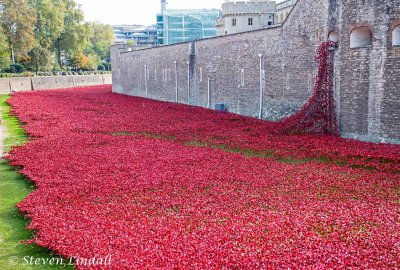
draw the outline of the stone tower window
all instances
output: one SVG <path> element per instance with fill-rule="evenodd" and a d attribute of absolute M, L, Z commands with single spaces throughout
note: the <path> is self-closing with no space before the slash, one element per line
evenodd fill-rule
<path fill-rule="evenodd" d="M 236 18 L 232 18 L 232 26 L 236 26 L 236 22 L 237 24 L 236 19 Z"/>
<path fill-rule="evenodd" d="M 253 25 L 253 18 L 248 18 L 248 25 L 251 26 Z"/>
<path fill-rule="evenodd" d="M 400 25 L 397 25 L 394 29 L 392 35 L 392 45 L 395 46 L 400 46 Z"/>
<path fill-rule="evenodd" d="M 366 26 L 362 26 L 362 27 L 355 28 L 351 31 L 350 38 L 350 48 L 355 48 L 370 47 L 372 44 L 372 33 L 370 27 Z"/>

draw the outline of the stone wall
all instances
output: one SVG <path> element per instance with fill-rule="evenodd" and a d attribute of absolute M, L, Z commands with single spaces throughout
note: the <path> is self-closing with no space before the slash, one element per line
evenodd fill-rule
<path fill-rule="evenodd" d="M 205 107 L 208 102 L 208 82 L 210 78 L 211 94 L 211 108 L 217 103 L 225 103 L 229 111 L 254 117 L 258 117 L 260 110 L 260 74 L 265 70 L 265 80 L 262 80 L 263 94 L 262 118 L 276 120 L 293 113 L 307 101 L 311 95 L 314 78 L 316 71 L 315 52 L 320 41 L 327 37 L 324 15 L 328 6 L 324 0 L 306 0 L 303 5 L 299 5 L 291 12 L 296 16 L 291 16 L 282 27 L 278 27 L 202 40 L 192 43 L 185 43 L 129 52 L 120 45 L 112 47 L 113 75 L 113 91 L 115 92 L 167 101 L 176 101 L 176 85 L 178 85 L 178 102 Z M 262 54 L 262 68 L 260 73 L 259 55 Z M 190 48 L 194 49 L 194 55 L 189 53 Z M 312 16 L 316 17 L 312 20 L 308 18 Z"/>
<path fill-rule="evenodd" d="M 299 0 L 283 25 L 267 29 L 202 40 L 194 42 L 130 52 L 119 46 L 112 47 L 113 81 L 113 91 L 130 95 L 146 97 L 160 100 L 184 103 L 205 107 L 214 107 L 216 103 L 225 103 L 229 111 L 252 117 L 260 117 L 264 119 L 277 120 L 294 113 L 307 102 L 312 93 L 317 71 L 317 64 L 315 58 L 316 49 L 321 42 L 327 40 L 330 32 L 334 30 L 339 38 L 339 48 L 335 51 L 334 62 L 335 70 L 334 87 L 340 131 L 343 136 L 372 141 L 400 142 L 399 78 L 400 48 L 391 46 L 391 30 L 400 23 L 400 0 Z M 372 47 L 350 49 L 350 33 L 353 28 L 361 25 L 369 25 L 373 33 Z"/>
<path fill-rule="evenodd" d="M 337 31 L 339 38 L 339 45 L 336 55 L 335 69 L 336 93 L 341 134 L 346 137 L 372 141 L 400 142 L 400 48 L 392 46 L 392 32 L 395 26 L 400 24 L 400 0 L 357 0 L 330 0 L 328 27 L 330 31 Z M 358 27 L 366 27 L 370 27 L 372 34 L 371 46 L 350 49 L 350 37 L 353 30 Z"/>
<path fill-rule="evenodd" d="M 55 76 L 25 77 L 0 78 L 0 94 L 10 93 L 12 91 L 27 91 L 40 90 L 53 89 L 66 88 L 80 86 L 85 86 L 107 84 L 112 84 L 112 74 L 105 74 L 103 75 L 87 75 L 65 76 Z"/>

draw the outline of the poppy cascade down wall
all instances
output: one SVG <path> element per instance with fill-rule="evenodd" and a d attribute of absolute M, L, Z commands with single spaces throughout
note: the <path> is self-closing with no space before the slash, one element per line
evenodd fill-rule
<path fill-rule="evenodd" d="M 113 84 L 113 92 L 205 107 L 213 108 L 218 103 L 224 103 L 228 111 L 248 116 L 277 121 L 294 114 L 304 106 L 312 96 L 317 75 L 318 67 L 315 57 L 318 46 L 329 38 L 339 43 L 333 54 L 333 87 L 336 109 L 337 124 L 341 136 L 370 141 L 400 143 L 400 47 L 397 43 L 397 30 L 400 24 L 400 0 L 299 0 L 284 23 L 267 29 L 154 48 L 129 52 L 123 45 L 112 46 Z"/>

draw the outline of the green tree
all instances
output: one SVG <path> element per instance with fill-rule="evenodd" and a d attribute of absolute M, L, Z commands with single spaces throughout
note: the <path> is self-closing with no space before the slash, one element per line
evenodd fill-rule
<path fill-rule="evenodd" d="M 126 43 L 127 47 L 129 48 L 133 48 L 136 44 L 137 43 L 133 40 L 128 40 Z"/>
<path fill-rule="evenodd" d="M 91 34 L 90 25 L 86 23 L 83 23 L 84 17 L 82 10 L 77 5 L 73 0 L 60 0 L 64 5 L 65 9 L 64 18 L 64 25 L 63 30 L 55 42 L 55 47 L 59 64 L 61 66 L 63 65 L 62 60 L 63 53 L 67 57 L 72 55 L 76 52 L 82 52 L 84 48 L 88 42 Z"/>
<path fill-rule="evenodd" d="M 89 54 L 88 57 L 88 62 L 86 66 L 85 65 L 85 69 L 90 70 L 97 70 L 98 67 L 101 63 L 101 61 L 98 55 L 94 54 Z"/>
<path fill-rule="evenodd" d="M 64 28 L 64 22 L 65 6 L 63 2 L 58 0 L 29 0 L 29 3 L 36 13 L 36 21 L 34 29 L 35 37 L 38 45 L 50 51 L 54 51 L 54 44 L 57 39 L 61 34 Z"/>
<path fill-rule="evenodd" d="M 110 47 L 114 42 L 114 33 L 112 28 L 110 25 L 106 25 L 99 22 L 94 22 L 90 24 L 91 30 L 91 35 L 89 40 L 89 44 L 87 46 L 84 51 L 87 54 L 94 54 L 98 56 L 102 61 L 109 61 L 110 57 Z"/>
<path fill-rule="evenodd" d="M 3 31 L 7 39 L 8 47 L 10 56 L 13 63 L 17 57 L 24 55 L 34 46 L 35 38 L 33 28 L 34 30 L 35 17 L 34 12 L 25 0 L 0 0 L 0 24 Z"/>
<path fill-rule="evenodd" d="M 90 37 L 90 42 L 94 44 L 94 43 L 103 42 L 110 46 L 114 43 L 114 34 L 113 30 L 111 26 L 106 24 L 101 24 L 103 23 L 96 21 L 98 22 L 93 22 L 90 24 L 92 31 L 92 33 Z"/>
<path fill-rule="evenodd" d="M 7 38 L 1 30 L 0 32 L 0 69 L 7 67 L 10 65 L 10 55 L 7 40 Z"/>
<path fill-rule="evenodd" d="M 52 59 L 51 54 L 47 49 L 40 47 L 34 47 L 29 53 L 30 61 L 29 61 L 31 69 L 33 70 L 37 73 L 39 72 L 41 67 L 48 67 L 51 63 Z"/>
<path fill-rule="evenodd" d="M 77 69 L 85 69 L 89 62 L 89 58 L 84 54 L 81 52 L 76 52 L 72 55 L 71 62 L 72 66 L 76 68 Z"/>

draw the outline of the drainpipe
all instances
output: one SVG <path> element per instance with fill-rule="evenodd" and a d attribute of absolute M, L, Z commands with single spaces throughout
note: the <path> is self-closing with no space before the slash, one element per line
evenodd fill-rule
<path fill-rule="evenodd" d="M 263 84 L 264 78 L 263 80 L 264 75 L 263 64 L 263 54 L 259 53 L 258 55 L 259 59 L 259 66 L 260 72 L 259 76 L 260 82 L 260 94 L 259 101 L 260 99 L 259 108 L 259 119 L 262 119 L 263 111 Z"/>
<path fill-rule="evenodd" d="M 178 81 L 177 66 L 177 61 L 174 61 L 175 69 L 175 102 L 178 103 Z"/>
<path fill-rule="evenodd" d="M 210 108 L 211 108 L 211 80 L 212 79 L 208 78 L 208 100 L 207 107 Z"/>
<path fill-rule="evenodd" d="M 144 80 L 145 78 L 145 87 L 146 97 L 148 97 L 148 92 L 147 77 L 147 65 L 144 65 L 145 71 L 145 75 Z"/>
<path fill-rule="evenodd" d="M 187 60 L 187 69 L 188 73 L 187 77 L 188 85 L 188 98 L 187 102 L 189 106 L 190 104 L 190 60 Z"/>

